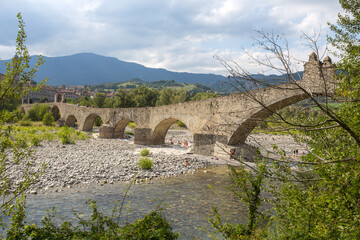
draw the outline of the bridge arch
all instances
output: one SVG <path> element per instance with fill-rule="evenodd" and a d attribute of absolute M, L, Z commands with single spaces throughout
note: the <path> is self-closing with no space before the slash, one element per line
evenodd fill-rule
<path fill-rule="evenodd" d="M 165 143 L 165 138 L 168 131 L 171 125 L 178 121 L 179 119 L 172 118 L 169 118 L 162 120 L 155 128 L 152 134 L 151 143 L 154 145 L 160 145 Z M 186 123 L 185 125 L 187 126 Z"/>
<path fill-rule="evenodd" d="M 60 117 L 60 112 L 58 106 L 54 105 L 51 109 L 51 111 L 53 115 L 55 121 L 57 121 Z"/>
<path fill-rule="evenodd" d="M 95 113 L 91 113 L 91 114 L 87 116 L 84 122 L 82 127 L 82 131 L 91 131 L 93 128 L 94 123 L 97 117 L 98 117 L 103 121 L 99 115 Z"/>
<path fill-rule="evenodd" d="M 123 138 L 124 136 L 125 129 L 127 125 L 131 122 L 132 122 L 132 120 L 127 118 L 125 119 L 123 119 L 118 122 L 115 126 L 114 133 L 114 138 Z"/>
<path fill-rule="evenodd" d="M 254 113 L 241 124 L 240 124 L 236 130 L 231 136 L 228 142 L 229 145 L 237 145 L 245 142 L 246 139 L 251 132 L 257 125 L 268 117 L 274 112 L 279 110 L 285 107 L 306 99 L 309 98 L 308 94 L 303 93 L 299 94 L 286 98 L 282 99 L 279 101 L 269 104 L 267 108 L 263 108 L 260 110 Z"/>
<path fill-rule="evenodd" d="M 77 126 L 76 122 L 77 124 L 77 120 L 75 116 L 73 115 L 69 115 L 66 119 L 65 124 L 70 127 L 75 127 Z"/>

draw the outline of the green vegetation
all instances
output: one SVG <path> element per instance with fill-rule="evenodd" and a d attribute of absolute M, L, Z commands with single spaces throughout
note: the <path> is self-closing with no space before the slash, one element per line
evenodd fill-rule
<path fill-rule="evenodd" d="M 248 239 L 247 236 L 252 236 L 256 239 L 266 235 L 266 229 L 261 230 L 257 229 L 259 221 L 265 216 L 258 210 L 263 199 L 260 197 L 262 185 L 264 184 L 266 171 L 266 164 L 260 162 L 262 158 L 257 158 L 257 167 L 260 170 L 254 173 L 245 169 L 243 165 L 236 169 L 230 166 L 228 167 L 231 171 L 230 176 L 234 184 L 227 188 L 231 191 L 245 203 L 248 211 L 247 214 L 247 224 L 245 225 L 241 224 L 223 223 L 220 215 L 218 212 L 217 207 L 213 207 L 211 216 L 208 220 L 216 230 L 215 233 L 221 233 L 222 236 L 227 239 Z"/>
<path fill-rule="evenodd" d="M 200 84 L 191 85 L 184 83 L 177 83 L 173 80 L 169 81 L 164 80 L 152 82 L 145 82 L 138 79 L 134 79 L 127 82 L 117 83 L 109 83 L 97 85 L 86 85 L 85 87 L 91 90 L 98 90 L 93 99 L 87 96 L 84 96 L 77 100 L 67 101 L 69 103 L 78 104 L 84 106 L 89 106 L 111 108 L 111 107 L 118 108 L 141 107 L 151 107 L 172 104 L 188 101 L 199 100 L 215 97 L 219 96 L 214 93 L 208 88 Z M 108 89 L 117 90 L 114 97 L 110 98 L 105 97 Z"/>
<path fill-rule="evenodd" d="M 12 118 L 7 111 L 3 111 L 0 115 L 0 196 L 1 200 L 0 209 L 0 225 L 6 229 L 6 224 L 3 217 L 14 219 L 18 218 L 17 210 L 24 202 L 24 193 L 29 189 L 30 185 L 36 182 L 38 177 L 44 169 L 44 166 L 37 171 L 31 168 L 33 164 L 32 156 L 32 152 L 26 139 L 17 135 L 12 127 L 3 123 L 15 120 L 19 120 L 19 111 L 15 112 Z M 6 64 L 6 72 L 4 78 L 0 83 L 0 110 L 13 110 L 18 105 L 19 99 L 30 91 L 38 90 L 44 83 L 44 81 L 33 87 L 30 84 L 38 68 L 43 62 L 41 56 L 37 61 L 34 68 L 29 68 L 30 57 L 27 49 L 25 45 L 26 35 L 24 29 L 24 24 L 20 12 L 17 17 L 19 21 L 19 28 L 16 43 L 16 51 L 15 56 L 10 62 Z M 16 182 L 11 179 L 11 173 L 15 167 L 22 167 L 19 178 Z M 39 142 L 37 137 L 33 137 L 29 142 L 38 146 Z"/>
<path fill-rule="evenodd" d="M 151 169 L 153 165 L 153 161 L 149 158 L 147 157 L 143 157 L 139 159 L 138 164 L 139 168 L 142 169 L 147 170 Z"/>
<path fill-rule="evenodd" d="M 54 122 L 54 118 L 52 113 L 50 112 L 46 112 L 48 113 L 45 113 L 43 118 L 42 121 L 45 126 L 51 126 Z"/>
<path fill-rule="evenodd" d="M 103 123 L 102 119 L 99 117 L 97 117 L 94 122 L 94 126 L 97 126 L 98 127 L 102 125 Z"/>
<path fill-rule="evenodd" d="M 145 157 L 149 155 L 150 154 L 150 150 L 148 149 L 142 149 L 140 152 L 140 156 Z"/>
<path fill-rule="evenodd" d="M 269 226 L 261 231 L 249 231 L 260 226 L 256 223 L 257 215 L 249 211 L 248 225 L 235 225 L 221 222 L 221 218 L 215 209 L 214 216 L 211 221 L 216 230 L 223 234 L 224 238 L 256 239 L 360 239 L 360 210 L 359 206 L 360 198 L 360 113 L 360 92 L 359 88 L 360 80 L 360 49 L 359 42 L 360 30 L 359 26 L 360 18 L 359 12 L 360 2 L 353 0 L 339 0 L 345 11 L 345 15 L 339 14 L 337 24 L 329 24 L 335 35 L 329 38 L 329 42 L 338 50 L 337 56 L 341 59 L 337 66 L 337 74 L 338 88 L 335 94 L 326 94 L 320 99 L 315 97 L 305 89 L 301 90 L 310 98 L 305 105 L 294 106 L 274 113 L 265 127 L 273 126 L 281 128 L 294 136 L 295 141 L 305 144 L 309 150 L 308 154 L 302 156 L 296 161 L 283 150 L 274 145 L 272 154 L 276 154 L 277 158 L 265 156 L 262 160 L 262 164 L 255 167 L 249 166 L 249 175 L 244 174 L 242 168 L 234 180 L 236 185 L 242 189 L 241 193 L 234 193 L 247 204 L 253 201 L 249 209 L 259 209 L 255 201 L 260 191 L 265 191 L 271 194 L 270 200 L 273 206 L 269 212 Z M 261 39 L 257 41 L 261 47 L 269 51 L 283 63 L 287 76 L 292 76 L 290 69 L 287 55 L 278 54 L 286 52 L 278 42 L 280 37 L 260 32 Z M 316 51 L 317 49 L 316 40 L 305 36 Z M 289 79 L 290 84 L 301 89 L 297 82 Z M 241 72 L 233 78 L 240 76 L 242 80 L 247 73 Z M 256 98 L 257 102 L 264 103 L 260 98 Z M 264 179 L 260 181 L 260 174 Z M 264 65 L 268 63 L 265 58 Z M 245 164 L 240 157 L 241 162 Z"/>

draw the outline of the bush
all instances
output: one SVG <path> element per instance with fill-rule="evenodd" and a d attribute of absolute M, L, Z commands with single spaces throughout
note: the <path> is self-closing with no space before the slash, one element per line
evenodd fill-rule
<path fill-rule="evenodd" d="M 132 223 L 128 223 L 123 226 L 118 222 L 117 218 L 109 216 L 101 212 L 96 205 L 96 202 L 92 201 L 90 205 L 92 213 L 89 219 L 80 218 L 76 213 L 75 216 L 79 222 L 73 225 L 72 223 L 67 221 L 63 222 L 59 225 L 54 222 L 56 212 L 54 208 L 47 211 L 47 215 L 43 217 L 41 227 L 35 224 L 23 226 L 23 219 L 19 217 L 14 219 L 11 226 L 15 226 L 7 231 L 7 235 L 8 239 L 110 239 L 114 240 L 135 239 L 166 239 L 170 240 L 178 238 L 179 234 L 172 232 L 172 227 L 161 212 L 154 210 L 142 218 L 138 219 Z"/>
<path fill-rule="evenodd" d="M 19 125 L 22 126 L 32 126 L 32 123 L 28 120 L 21 120 L 20 122 L 19 120 Z"/>
<path fill-rule="evenodd" d="M 140 169 L 148 170 L 152 168 L 153 164 L 153 162 L 150 158 L 146 157 L 142 157 L 138 162 L 138 165 Z"/>
<path fill-rule="evenodd" d="M 186 126 L 183 122 L 179 121 L 177 121 L 177 126 L 182 127 L 184 127 L 185 129 Z"/>
<path fill-rule="evenodd" d="M 48 104 L 38 105 L 40 104 L 35 104 L 28 112 L 28 116 L 30 120 L 35 121 L 42 121 L 42 120 L 44 116 L 47 112 L 51 112 L 51 109 L 49 105 Z"/>
<path fill-rule="evenodd" d="M 60 129 L 59 134 L 61 141 L 62 144 L 73 144 L 74 142 L 74 141 L 71 137 L 71 132 L 69 128 L 66 125 Z"/>
<path fill-rule="evenodd" d="M 128 127 L 132 129 L 135 129 L 136 127 L 136 123 L 132 122 L 129 122 L 127 126 Z"/>
<path fill-rule="evenodd" d="M 53 124 L 54 120 L 54 118 L 51 112 L 47 112 L 47 114 L 46 112 L 42 120 L 43 124 L 47 126 L 51 126 Z"/>
<path fill-rule="evenodd" d="M 40 136 L 39 136 L 35 134 L 33 135 L 31 135 L 30 141 L 33 146 L 39 146 L 42 140 L 41 140 Z"/>
<path fill-rule="evenodd" d="M 98 127 L 102 125 L 103 123 L 102 119 L 99 117 L 97 117 L 94 122 L 94 126 L 97 126 Z"/>
<path fill-rule="evenodd" d="M 149 155 L 150 154 L 150 150 L 148 149 L 142 149 L 140 152 L 140 156 L 145 157 Z"/>

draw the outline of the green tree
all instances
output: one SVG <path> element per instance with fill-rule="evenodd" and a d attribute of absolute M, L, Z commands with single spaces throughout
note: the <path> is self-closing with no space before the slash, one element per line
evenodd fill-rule
<path fill-rule="evenodd" d="M 280 35 L 265 34 L 259 31 L 260 37 L 257 42 L 261 48 L 271 52 L 265 59 L 251 58 L 264 67 L 269 66 L 279 71 L 287 79 L 280 79 L 286 84 L 300 91 L 310 99 L 306 107 L 297 108 L 293 115 L 289 112 L 274 112 L 261 98 L 252 94 L 251 89 L 245 92 L 246 96 L 255 101 L 272 113 L 272 117 L 282 129 L 293 135 L 295 140 L 307 146 L 309 153 L 301 157 L 301 161 L 295 161 L 285 151 L 274 146 L 272 154 L 277 154 L 277 159 L 264 157 L 263 162 L 272 161 L 266 167 L 264 174 L 267 178 L 268 186 L 267 191 L 271 192 L 274 213 L 271 217 L 274 231 L 273 239 L 360 239 L 360 164 L 360 100 L 359 96 L 360 42 L 360 17 L 359 13 L 360 5 L 359 1 L 351 0 L 339 0 L 345 11 L 345 15 L 339 14 L 339 18 L 336 24 L 330 26 L 335 33 L 329 40 L 338 50 L 337 55 L 341 58 L 336 70 L 340 73 L 336 76 L 337 92 L 324 91 L 324 95 L 321 99 L 316 97 L 296 81 L 296 73 L 292 71 L 294 65 L 291 58 L 287 55 L 288 51 L 286 43 L 282 48 Z M 272 87 L 269 83 L 259 79 L 254 79 L 252 75 L 226 62 L 221 62 L 231 73 L 230 77 L 237 83 L 240 89 L 247 89 L 248 83 L 254 83 L 258 85 Z M 315 57 L 320 56 L 315 38 L 304 35 L 316 52 Z M 319 64 L 319 73 L 325 73 L 325 64 Z M 316 106 L 317 114 L 309 114 L 308 109 Z M 324 75 L 320 75 L 326 89 L 328 83 Z M 256 173 L 260 170 L 253 167 L 252 172 Z M 276 89 L 282 89 L 281 85 L 277 85 Z M 280 60 L 276 64 L 274 59 Z M 336 102 L 339 107 L 334 107 Z M 295 134 L 290 130 L 296 130 Z M 242 84 L 245 79 L 247 83 Z"/>
<path fill-rule="evenodd" d="M 50 112 L 46 112 L 48 113 L 44 114 L 42 121 L 44 125 L 49 126 L 51 126 L 52 125 L 54 121 L 54 117 L 52 113 Z"/>
<path fill-rule="evenodd" d="M 174 89 L 170 88 L 165 88 L 161 90 L 159 94 L 159 98 L 157 102 L 156 103 L 157 106 L 166 105 L 172 104 L 175 103 L 175 97 L 176 93 Z"/>
<path fill-rule="evenodd" d="M 116 94 L 115 94 L 113 107 L 117 108 L 121 108 L 134 107 L 136 104 L 132 97 L 132 95 L 127 92 L 123 89 L 122 90 L 121 88 L 117 90 Z"/>
<path fill-rule="evenodd" d="M 188 96 L 186 90 L 182 88 L 180 88 L 176 90 L 175 99 L 175 103 L 181 103 L 185 102 Z"/>
<path fill-rule="evenodd" d="M 144 86 L 140 86 L 140 87 L 133 89 L 130 93 L 130 94 L 133 98 L 136 105 L 136 107 L 154 107 L 157 100 L 159 95 L 158 91 L 150 89 L 149 87 Z"/>
<path fill-rule="evenodd" d="M 32 151 L 28 147 L 28 143 L 23 138 L 17 138 L 11 126 L 0 128 L 0 196 L 1 200 L 0 209 L 1 213 L 0 218 L 1 224 L 4 225 L 3 219 L 4 215 L 11 215 L 23 205 L 23 195 L 30 185 L 35 182 L 40 172 L 31 168 L 32 164 L 31 155 Z M 41 56 L 36 63 L 34 68 L 29 67 L 30 56 L 25 44 L 26 36 L 24 28 L 24 23 L 22 19 L 21 12 L 17 15 L 19 22 L 19 28 L 16 43 L 16 51 L 15 56 L 10 62 L 6 64 L 6 71 L 5 78 L 0 83 L 0 102 L 4 105 L 8 104 L 12 98 L 19 99 L 31 91 L 37 91 L 43 86 L 44 81 L 34 87 L 29 84 L 34 77 L 39 66 L 44 63 Z M 17 166 L 21 166 L 22 170 L 19 182 L 14 182 L 10 176 L 12 169 Z M 17 204 L 13 205 L 14 201 L 18 198 Z M 0 119 L 1 124 L 3 119 Z"/>
<path fill-rule="evenodd" d="M 79 101 L 79 105 L 84 106 L 91 106 L 92 104 L 92 102 L 89 96 L 83 96 L 79 99 L 78 103 Z"/>
<path fill-rule="evenodd" d="M 196 94 L 191 98 L 191 101 L 203 100 L 206 99 L 218 97 L 218 95 L 214 93 L 205 92 L 201 92 Z"/>
<path fill-rule="evenodd" d="M 97 92 L 94 97 L 93 100 L 94 103 L 96 107 L 101 108 L 104 106 L 106 98 L 106 94 L 105 93 Z"/>

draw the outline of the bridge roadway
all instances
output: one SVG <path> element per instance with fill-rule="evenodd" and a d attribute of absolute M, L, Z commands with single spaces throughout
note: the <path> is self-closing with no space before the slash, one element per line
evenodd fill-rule
<path fill-rule="evenodd" d="M 137 108 L 95 108 L 55 102 L 49 103 L 55 116 L 60 115 L 59 123 L 74 127 L 76 122 L 81 131 L 91 131 L 96 118 L 100 117 L 105 124 L 100 129 L 100 137 L 107 138 L 123 138 L 126 125 L 131 121 L 135 122 L 137 126 L 134 133 L 134 144 L 157 145 L 163 144 L 169 127 L 178 120 L 186 124 L 194 139 L 193 152 L 198 154 L 211 155 L 214 151 L 214 146 L 218 142 L 228 146 L 234 146 L 241 145 L 259 122 L 271 115 L 271 111 L 275 111 L 310 97 L 301 88 L 305 89 L 313 94 L 322 94 L 333 91 L 335 86 L 334 82 L 335 68 L 327 56 L 322 63 L 313 52 L 304 66 L 303 80 L 297 82 L 298 86 L 292 83 L 259 89 L 243 93 L 237 93 L 222 97 L 155 107 Z M 25 113 L 31 108 L 32 104 L 22 104 L 22 109 Z M 260 102 L 253 99 L 262 100 Z"/>

